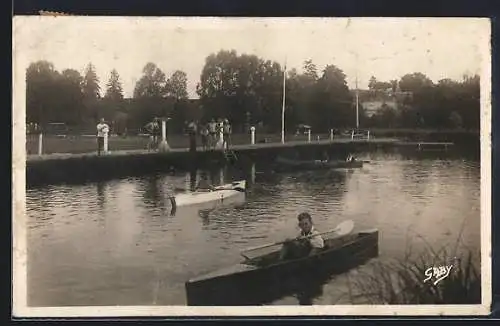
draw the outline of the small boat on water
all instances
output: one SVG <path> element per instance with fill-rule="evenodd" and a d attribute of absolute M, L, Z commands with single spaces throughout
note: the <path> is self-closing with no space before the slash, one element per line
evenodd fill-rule
<path fill-rule="evenodd" d="M 363 167 L 363 161 L 353 160 L 354 161 L 332 160 L 300 160 L 290 159 L 285 157 L 279 156 L 275 161 L 278 169 L 340 169 L 359 168 Z"/>
<path fill-rule="evenodd" d="M 285 260 L 279 260 L 280 247 L 274 249 L 270 252 L 251 258 L 247 258 L 244 262 L 215 271 L 189 280 L 185 285 L 187 300 L 188 305 L 203 305 L 207 306 L 224 305 L 258 305 L 275 300 L 291 289 L 290 284 L 302 284 L 300 277 L 310 280 L 323 279 L 332 275 L 345 272 L 352 268 L 361 264 L 374 257 L 378 256 L 378 230 L 372 229 L 339 236 L 323 236 L 325 243 L 325 249 L 318 254 L 297 259 Z"/>
<path fill-rule="evenodd" d="M 216 201 L 223 201 L 223 200 L 237 195 L 246 192 L 246 180 L 242 180 L 216 187 L 211 190 L 198 190 L 193 192 L 189 192 L 181 193 L 177 194 L 172 197 L 175 204 L 175 206 L 184 206 Z"/>

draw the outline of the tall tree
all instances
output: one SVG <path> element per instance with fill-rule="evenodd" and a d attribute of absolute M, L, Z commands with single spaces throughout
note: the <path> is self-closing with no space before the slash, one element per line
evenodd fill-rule
<path fill-rule="evenodd" d="M 81 86 L 83 82 L 83 78 L 78 71 L 71 69 L 64 69 L 58 81 L 59 94 L 58 104 L 56 107 L 58 112 L 57 116 L 59 121 L 65 122 L 71 125 L 78 125 L 85 118 L 84 103 L 84 95 Z"/>
<path fill-rule="evenodd" d="M 458 112 L 461 116 L 463 121 L 463 126 L 468 129 L 476 130 L 480 130 L 480 77 L 477 75 L 470 76 L 464 76 L 462 80 L 458 85 L 458 96 L 460 104 L 456 106 Z"/>
<path fill-rule="evenodd" d="M 104 97 L 107 99 L 114 100 L 122 100 L 123 98 L 123 91 L 122 86 L 119 75 L 116 69 L 113 69 L 110 74 L 110 77 L 106 85 L 106 92 Z"/>
<path fill-rule="evenodd" d="M 54 106 L 58 98 L 57 89 L 57 81 L 59 77 L 59 73 L 54 68 L 54 64 L 43 60 L 32 63 L 27 69 L 26 74 L 26 113 L 28 121 L 43 125 L 52 120 Z"/>
<path fill-rule="evenodd" d="M 395 80 L 390 80 L 390 85 L 391 83 L 393 93 L 396 93 L 398 90 L 399 85 L 397 84 L 399 83 L 397 79 L 393 79 Z"/>
<path fill-rule="evenodd" d="M 187 75 L 184 71 L 176 70 L 172 75 L 166 82 L 165 87 L 165 93 L 168 97 L 172 97 L 178 100 L 184 100 L 188 98 L 187 85 Z"/>
<path fill-rule="evenodd" d="M 278 62 L 266 61 L 254 55 L 243 54 L 239 55 L 233 50 L 223 50 L 207 56 L 197 89 L 198 94 L 205 111 L 205 118 L 220 117 L 225 117 L 230 119 L 236 128 L 242 128 L 247 122 L 256 123 L 261 122 L 269 128 L 278 130 L 281 123 L 281 106 L 283 71 Z"/>
<path fill-rule="evenodd" d="M 438 108 L 435 101 L 435 90 L 433 82 L 424 73 L 416 72 L 411 74 L 407 74 L 402 77 L 399 82 L 399 86 L 402 91 L 410 93 L 411 97 L 405 99 L 403 104 L 406 105 L 406 109 L 402 112 L 402 116 L 406 122 L 405 127 L 419 127 L 435 125 L 434 120 Z"/>
<path fill-rule="evenodd" d="M 286 114 L 287 129 L 294 128 L 298 124 L 306 124 L 310 125 L 314 123 L 314 112 L 312 108 L 312 104 L 315 100 L 318 79 L 319 79 L 316 66 L 312 62 L 312 60 L 306 60 L 303 67 L 304 73 L 302 74 L 297 74 L 295 70 L 292 74 L 288 74 L 287 84 L 286 103 L 287 103 Z"/>
<path fill-rule="evenodd" d="M 167 98 L 166 89 L 166 77 L 163 71 L 153 63 L 149 62 L 143 67 L 143 75 L 136 83 L 134 91 L 134 100 L 133 119 L 143 125 L 149 121 L 154 117 L 167 116 L 173 108 L 175 101 L 171 98 Z"/>
<path fill-rule="evenodd" d="M 283 78 L 284 70 L 279 63 L 268 60 L 265 61 L 260 58 L 259 70 L 251 91 L 256 93 L 249 93 L 257 100 L 257 106 L 253 109 L 248 107 L 246 111 L 253 111 L 258 121 L 262 121 L 272 133 L 281 130 L 282 97 L 283 95 Z M 285 116 L 289 118 L 290 116 L 290 112 L 288 104 L 287 104 Z M 292 120 L 285 118 L 289 121 Z"/>
<path fill-rule="evenodd" d="M 319 77 L 318 78 L 317 66 L 313 63 L 311 59 L 309 59 L 304 62 L 304 67 L 303 65 L 304 71 L 304 75 L 308 77 L 312 80 L 316 81 Z"/>
<path fill-rule="evenodd" d="M 346 76 L 342 70 L 333 65 L 327 65 L 324 70 L 322 75 L 317 84 L 312 108 L 314 109 L 314 123 L 313 127 L 317 130 L 326 131 L 333 127 L 346 127 L 355 125 L 355 111 L 353 108 L 353 101 L 347 85 Z"/>
<path fill-rule="evenodd" d="M 184 126 L 184 122 L 193 119 L 193 118 L 189 111 L 191 107 L 190 103 L 187 101 L 188 97 L 187 86 L 187 75 L 184 71 L 176 70 L 170 77 L 166 82 L 165 87 L 165 93 L 167 97 L 174 99 L 174 106 L 173 111 L 171 114 L 172 122 L 175 126 L 176 131 L 181 131 Z"/>
<path fill-rule="evenodd" d="M 86 66 L 85 70 L 82 84 L 82 88 L 84 100 L 84 104 L 86 109 L 86 115 L 89 119 L 94 121 L 94 122 L 100 118 L 100 113 L 98 107 L 99 104 L 98 101 L 101 97 L 100 94 L 100 90 L 99 79 L 96 73 L 95 68 L 91 62 Z"/>
<path fill-rule="evenodd" d="M 370 77 L 368 87 L 371 91 L 372 90 L 374 89 L 376 84 L 377 84 L 377 80 L 375 76 L 371 76 L 371 79 Z"/>
<path fill-rule="evenodd" d="M 91 62 L 86 66 L 82 86 L 83 94 L 87 100 L 96 100 L 100 98 L 100 90 L 99 79 L 96 73 L 95 68 Z"/>
<path fill-rule="evenodd" d="M 200 78 L 200 82 L 197 87 L 197 93 L 200 97 L 200 101 L 205 109 L 205 119 L 217 117 L 228 117 L 236 95 L 238 63 L 238 57 L 236 51 L 221 50 L 217 53 L 210 54 L 206 59 Z"/>
<path fill-rule="evenodd" d="M 401 91 L 415 92 L 417 93 L 426 88 L 433 87 L 433 82 L 427 76 L 419 72 L 415 72 L 417 73 L 407 74 L 400 78 L 399 84 Z"/>
<path fill-rule="evenodd" d="M 148 62 L 143 69 L 143 75 L 137 82 L 134 91 L 134 98 L 162 98 L 165 94 L 165 90 L 166 78 L 164 72 L 153 63 Z"/>

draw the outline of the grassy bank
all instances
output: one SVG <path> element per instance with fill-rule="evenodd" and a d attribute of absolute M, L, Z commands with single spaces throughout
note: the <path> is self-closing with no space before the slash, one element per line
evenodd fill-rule
<path fill-rule="evenodd" d="M 89 136 L 43 136 L 43 154 L 62 153 L 87 153 L 97 151 L 97 142 L 95 137 Z M 113 135 L 109 139 L 109 144 L 108 146 L 110 151 L 136 150 L 147 149 L 147 145 L 150 139 L 146 136 L 134 136 L 122 137 Z M 189 148 L 189 140 L 187 136 L 183 135 L 169 135 L 167 140 L 171 148 Z M 27 135 L 26 150 L 28 155 L 37 153 L 38 149 L 38 135 Z M 250 135 L 240 134 L 232 135 L 231 143 L 237 145 L 250 144 Z M 281 136 L 274 134 L 256 136 L 256 142 L 261 142 L 265 140 L 268 142 L 281 142 Z M 296 136 L 292 135 L 288 135 L 286 139 L 292 141 L 307 140 L 307 136 L 303 135 Z M 201 146 L 201 140 L 198 136 L 196 145 Z M 320 135 L 321 139 L 326 139 L 329 135 Z M 314 135 L 314 139 L 317 139 L 317 135 Z"/>
<path fill-rule="evenodd" d="M 478 132 L 474 132 L 455 130 L 440 130 L 408 129 L 370 129 L 370 138 L 397 138 L 409 140 L 432 141 L 449 141 L 459 143 L 479 142 Z M 45 135 L 43 138 L 43 154 L 60 153 L 87 153 L 96 151 L 96 139 L 92 136 L 70 135 L 62 137 Z M 134 136 L 123 137 L 113 136 L 109 140 L 109 150 L 114 151 L 147 149 L 148 137 Z M 175 148 L 187 148 L 189 144 L 188 136 L 175 134 L 167 136 L 170 147 Z M 28 155 L 37 153 L 38 149 L 38 135 L 27 135 L 26 150 Z M 256 142 L 281 142 L 281 134 L 256 134 Z M 232 136 L 232 144 L 250 144 L 250 134 L 236 134 Z M 293 141 L 307 140 L 307 135 L 298 135 L 290 134 L 286 136 L 286 140 Z M 328 134 L 314 134 L 310 135 L 312 140 L 329 138 Z M 199 136 L 196 142 L 201 143 Z M 345 135 L 337 137 L 349 137 Z"/>
<path fill-rule="evenodd" d="M 357 271 L 358 275 L 354 279 L 349 278 L 349 295 L 352 302 L 360 300 L 367 301 L 371 304 L 481 304 L 481 275 L 478 260 L 479 255 L 470 250 L 466 250 L 460 255 L 456 255 L 454 250 L 448 250 L 445 246 L 437 251 L 428 246 L 421 255 L 415 256 L 408 253 L 401 259 L 374 263 L 367 272 Z M 446 265 L 452 266 L 448 276 L 437 283 L 435 277 L 425 281 L 430 272 L 427 269 Z"/>

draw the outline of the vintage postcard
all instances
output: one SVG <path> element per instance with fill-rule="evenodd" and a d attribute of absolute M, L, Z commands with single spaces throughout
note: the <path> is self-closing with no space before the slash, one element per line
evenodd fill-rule
<path fill-rule="evenodd" d="M 245 316 L 487 315 L 491 301 L 491 76 L 490 20 L 479 18 L 245 18 L 197 17 L 108 17 L 40 15 L 13 18 L 13 313 L 15 317 L 130 316 Z"/>

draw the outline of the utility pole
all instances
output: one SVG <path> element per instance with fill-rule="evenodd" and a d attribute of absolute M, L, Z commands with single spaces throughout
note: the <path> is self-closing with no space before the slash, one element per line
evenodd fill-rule
<path fill-rule="evenodd" d="M 356 53 L 356 82 L 355 80 L 356 86 L 356 129 L 359 129 L 359 97 L 358 78 L 358 57 L 358 53 Z"/>
<path fill-rule="evenodd" d="M 359 129 L 359 94 L 358 83 L 357 72 L 356 74 L 356 129 Z"/>
<path fill-rule="evenodd" d="M 282 121 L 281 140 L 282 144 L 286 143 L 285 142 L 285 93 L 286 89 L 285 85 L 286 81 L 286 58 L 285 61 L 283 76 L 283 90 L 282 109 Z"/>

